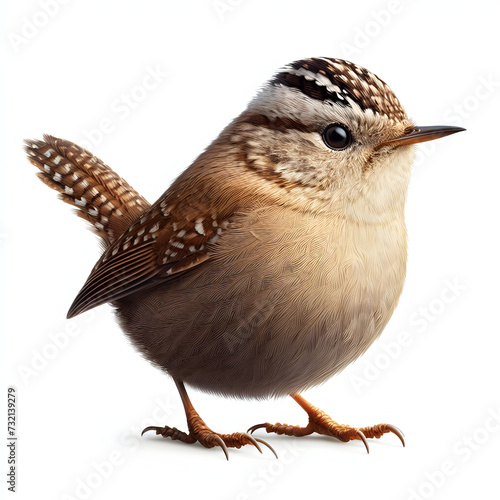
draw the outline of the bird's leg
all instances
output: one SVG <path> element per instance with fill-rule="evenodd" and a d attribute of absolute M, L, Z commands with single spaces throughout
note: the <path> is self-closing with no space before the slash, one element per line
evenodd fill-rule
<path fill-rule="evenodd" d="M 182 381 L 175 380 L 176 385 L 182 400 L 186 415 L 189 433 L 184 432 L 168 426 L 162 427 L 151 426 L 144 429 L 141 434 L 152 430 L 156 431 L 156 435 L 161 435 L 166 438 L 169 437 L 173 440 L 179 440 L 186 443 L 194 443 L 197 441 L 205 447 L 210 448 L 216 446 L 220 446 L 224 452 L 227 460 L 229 458 L 228 451 L 228 447 L 239 448 L 250 443 L 263 453 L 258 443 L 265 445 L 272 451 L 277 458 L 276 452 L 269 444 L 244 432 L 238 432 L 230 434 L 220 434 L 213 431 L 209 428 L 193 407 Z"/>
<path fill-rule="evenodd" d="M 380 424 L 368 427 L 356 428 L 350 426 L 337 423 L 328 415 L 318 408 L 312 405 L 300 395 L 296 394 L 291 396 L 306 412 L 310 418 L 308 424 L 304 427 L 278 423 L 274 424 L 267 423 L 255 425 L 247 430 L 252 434 L 256 429 L 265 428 L 266 432 L 299 437 L 315 433 L 334 437 L 344 442 L 356 439 L 363 441 L 368 453 L 369 449 L 367 438 L 379 438 L 386 433 L 391 432 L 397 435 L 405 447 L 405 443 L 403 435 L 397 427 L 389 424 Z"/>

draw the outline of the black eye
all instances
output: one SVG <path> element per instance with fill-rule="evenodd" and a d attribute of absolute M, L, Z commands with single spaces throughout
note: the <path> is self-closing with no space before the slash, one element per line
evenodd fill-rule
<path fill-rule="evenodd" d="M 323 139 L 326 145 L 330 148 L 336 150 L 341 150 L 346 148 L 351 142 L 352 137 L 350 132 L 348 128 L 343 125 L 339 124 L 332 124 L 327 127 L 323 132 Z"/>

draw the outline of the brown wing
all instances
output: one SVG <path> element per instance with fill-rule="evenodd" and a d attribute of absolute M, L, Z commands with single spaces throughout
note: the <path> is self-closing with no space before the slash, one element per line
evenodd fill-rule
<path fill-rule="evenodd" d="M 168 193 L 131 225 L 129 229 L 105 252 L 94 268 L 83 287 L 75 299 L 68 313 L 69 318 L 104 303 L 112 301 L 135 292 L 156 282 L 154 278 L 165 278 L 200 264 L 209 258 L 210 245 L 218 239 L 228 222 L 226 217 L 217 220 L 216 215 L 195 204 L 170 202 Z"/>

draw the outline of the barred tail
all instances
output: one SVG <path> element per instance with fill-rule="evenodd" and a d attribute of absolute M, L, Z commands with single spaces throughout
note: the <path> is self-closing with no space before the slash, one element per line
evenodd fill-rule
<path fill-rule="evenodd" d="M 133 189 L 130 185 L 99 159 L 84 149 L 71 142 L 44 134 L 44 140 L 26 140 L 25 150 L 28 154 L 28 160 L 41 171 L 37 174 L 43 182 L 53 189 L 59 192 L 62 200 L 77 208 L 77 214 L 91 224 L 93 231 L 102 238 L 106 246 L 110 246 L 130 225 L 134 220 L 150 207 L 149 203 Z"/>

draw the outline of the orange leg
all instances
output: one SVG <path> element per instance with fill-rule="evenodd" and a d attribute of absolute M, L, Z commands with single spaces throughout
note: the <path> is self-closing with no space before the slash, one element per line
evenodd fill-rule
<path fill-rule="evenodd" d="M 225 454 L 227 461 L 229 458 L 228 447 L 240 448 L 245 445 L 250 444 L 254 446 L 262 453 L 262 451 L 258 443 L 265 445 L 272 451 L 277 459 L 277 454 L 271 446 L 263 440 L 255 438 L 249 434 L 244 432 L 238 432 L 230 434 L 220 434 L 211 430 L 201 418 L 194 408 L 188 396 L 183 383 L 176 380 L 175 382 L 182 400 L 187 420 L 189 434 L 170 426 L 160 427 L 151 426 L 146 428 L 142 431 L 142 435 L 146 432 L 154 430 L 157 435 L 161 435 L 166 438 L 169 437 L 173 440 L 179 440 L 186 443 L 194 443 L 197 441 L 207 448 L 211 448 L 215 446 L 220 446 Z"/>
<path fill-rule="evenodd" d="M 397 427 L 389 424 L 380 424 L 368 427 L 356 428 L 337 423 L 328 415 L 318 408 L 312 405 L 301 396 L 299 394 L 290 396 L 306 411 L 309 417 L 309 423 L 304 427 L 277 423 L 275 424 L 266 423 L 253 426 L 247 430 L 251 434 L 256 430 L 260 428 L 265 428 L 266 432 L 299 437 L 316 433 L 334 437 L 344 442 L 356 439 L 362 440 L 369 454 L 369 449 L 367 438 L 379 438 L 386 433 L 391 432 L 397 435 L 405 447 L 405 443 L 403 435 Z"/>

